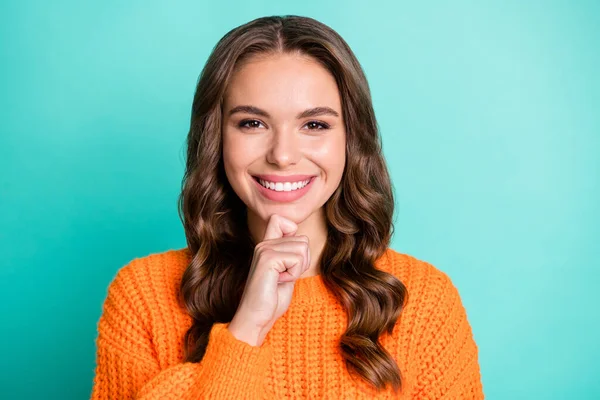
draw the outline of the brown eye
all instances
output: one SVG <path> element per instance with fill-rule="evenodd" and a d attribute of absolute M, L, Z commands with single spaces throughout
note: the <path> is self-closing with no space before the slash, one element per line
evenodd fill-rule
<path fill-rule="evenodd" d="M 261 124 L 260 121 L 256 120 L 242 120 L 238 125 L 238 127 L 243 128 L 250 129 L 259 128 L 260 124 Z"/>
<path fill-rule="evenodd" d="M 310 121 L 304 126 L 306 126 L 310 129 L 308 130 L 318 130 L 327 129 L 331 128 L 326 124 L 322 122 L 316 121 Z"/>

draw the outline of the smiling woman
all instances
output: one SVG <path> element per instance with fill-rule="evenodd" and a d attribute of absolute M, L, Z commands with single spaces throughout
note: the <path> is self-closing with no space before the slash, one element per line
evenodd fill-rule
<path fill-rule="evenodd" d="M 320 255 L 327 229 L 323 206 L 339 186 L 345 166 L 346 134 L 341 111 L 342 105 L 336 79 L 323 65 L 312 57 L 298 52 L 277 52 L 251 56 L 238 62 L 224 95 L 223 110 L 225 116 L 223 132 L 223 163 L 229 184 L 247 207 L 249 227 L 258 243 L 270 215 L 277 214 L 286 217 L 299 224 L 299 233 L 310 237 L 311 255 Z M 318 257 L 314 257 L 307 276 L 319 273 Z M 255 184 L 257 175 L 264 181 L 259 185 Z M 255 122 L 253 127 L 246 127 L 247 122 Z"/>
<path fill-rule="evenodd" d="M 97 363 L 92 399 L 211 399 L 330 398 L 483 399 L 477 349 L 461 298 L 448 276 L 428 263 L 388 248 L 393 229 L 394 200 L 366 78 L 358 61 L 344 40 L 331 28 L 309 17 L 290 16 L 260 18 L 231 30 L 217 43 L 202 72 L 193 101 L 185 174 L 179 201 L 188 247 L 138 258 L 120 270 L 109 288 L 99 327 Z"/>

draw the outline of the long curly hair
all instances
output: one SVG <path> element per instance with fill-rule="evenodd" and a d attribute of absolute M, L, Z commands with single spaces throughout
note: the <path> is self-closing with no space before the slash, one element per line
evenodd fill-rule
<path fill-rule="evenodd" d="M 381 143 L 368 84 L 362 68 L 349 46 L 333 29 L 311 18 L 287 15 L 258 18 L 228 32 L 214 47 L 199 78 L 193 101 L 190 128 L 187 140 L 187 159 L 178 206 L 179 215 L 183 223 L 191 260 L 181 280 L 180 293 L 182 303 L 193 320 L 193 324 L 186 333 L 184 353 L 186 362 L 200 362 L 204 356 L 213 323 L 230 323 L 238 307 L 247 279 L 255 245 L 247 224 L 247 208 L 232 189 L 225 174 L 222 156 L 222 113 L 223 97 L 232 73 L 248 58 L 258 54 L 297 53 L 313 57 L 335 77 L 341 97 L 343 118 L 346 128 L 346 165 L 340 185 L 324 205 L 327 223 L 328 238 L 319 261 L 322 278 L 327 288 L 337 299 L 347 314 L 348 326 L 338 342 L 349 373 L 356 373 L 379 391 L 391 384 L 395 391 L 402 387 L 401 373 L 395 360 L 379 342 L 380 335 L 386 331 L 390 334 L 407 301 L 408 293 L 403 283 L 393 275 L 375 268 L 375 261 L 385 253 L 394 230 L 393 221 L 394 202 L 392 186 L 381 148 Z"/>

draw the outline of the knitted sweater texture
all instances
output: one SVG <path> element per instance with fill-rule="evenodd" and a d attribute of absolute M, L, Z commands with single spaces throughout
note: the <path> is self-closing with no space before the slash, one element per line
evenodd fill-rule
<path fill-rule="evenodd" d="M 261 346 L 252 346 L 235 338 L 224 323 L 213 324 L 204 358 L 198 363 L 183 362 L 183 336 L 192 323 L 192 319 L 178 301 L 179 284 L 190 259 L 189 251 L 185 248 L 137 258 L 119 270 L 110 285 L 98 325 L 96 368 L 91 396 L 93 400 L 114 399 L 124 400 L 197 399 L 483 399 L 478 352 L 460 295 L 447 274 L 428 263 L 389 248 L 376 262 L 376 268 L 394 275 L 407 286 L 409 298 L 391 335 L 384 333 L 379 341 L 397 363 L 402 375 L 402 390 L 395 394 L 391 387 L 379 392 L 356 375 L 348 373 L 339 348 L 339 339 L 347 327 L 347 316 L 337 300 L 327 289 L 320 275 L 298 279 L 295 284 L 291 303 L 285 314 L 275 322 Z"/>

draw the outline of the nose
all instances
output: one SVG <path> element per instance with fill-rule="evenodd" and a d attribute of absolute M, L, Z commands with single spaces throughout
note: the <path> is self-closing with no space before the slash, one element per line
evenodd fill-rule
<path fill-rule="evenodd" d="M 277 165 L 279 168 L 283 169 L 298 162 L 300 155 L 300 150 L 297 141 L 296 133 L 290 129 L 276 129 L 273 134 L 267 156 L 267 160 L 269 163 Z"/>

